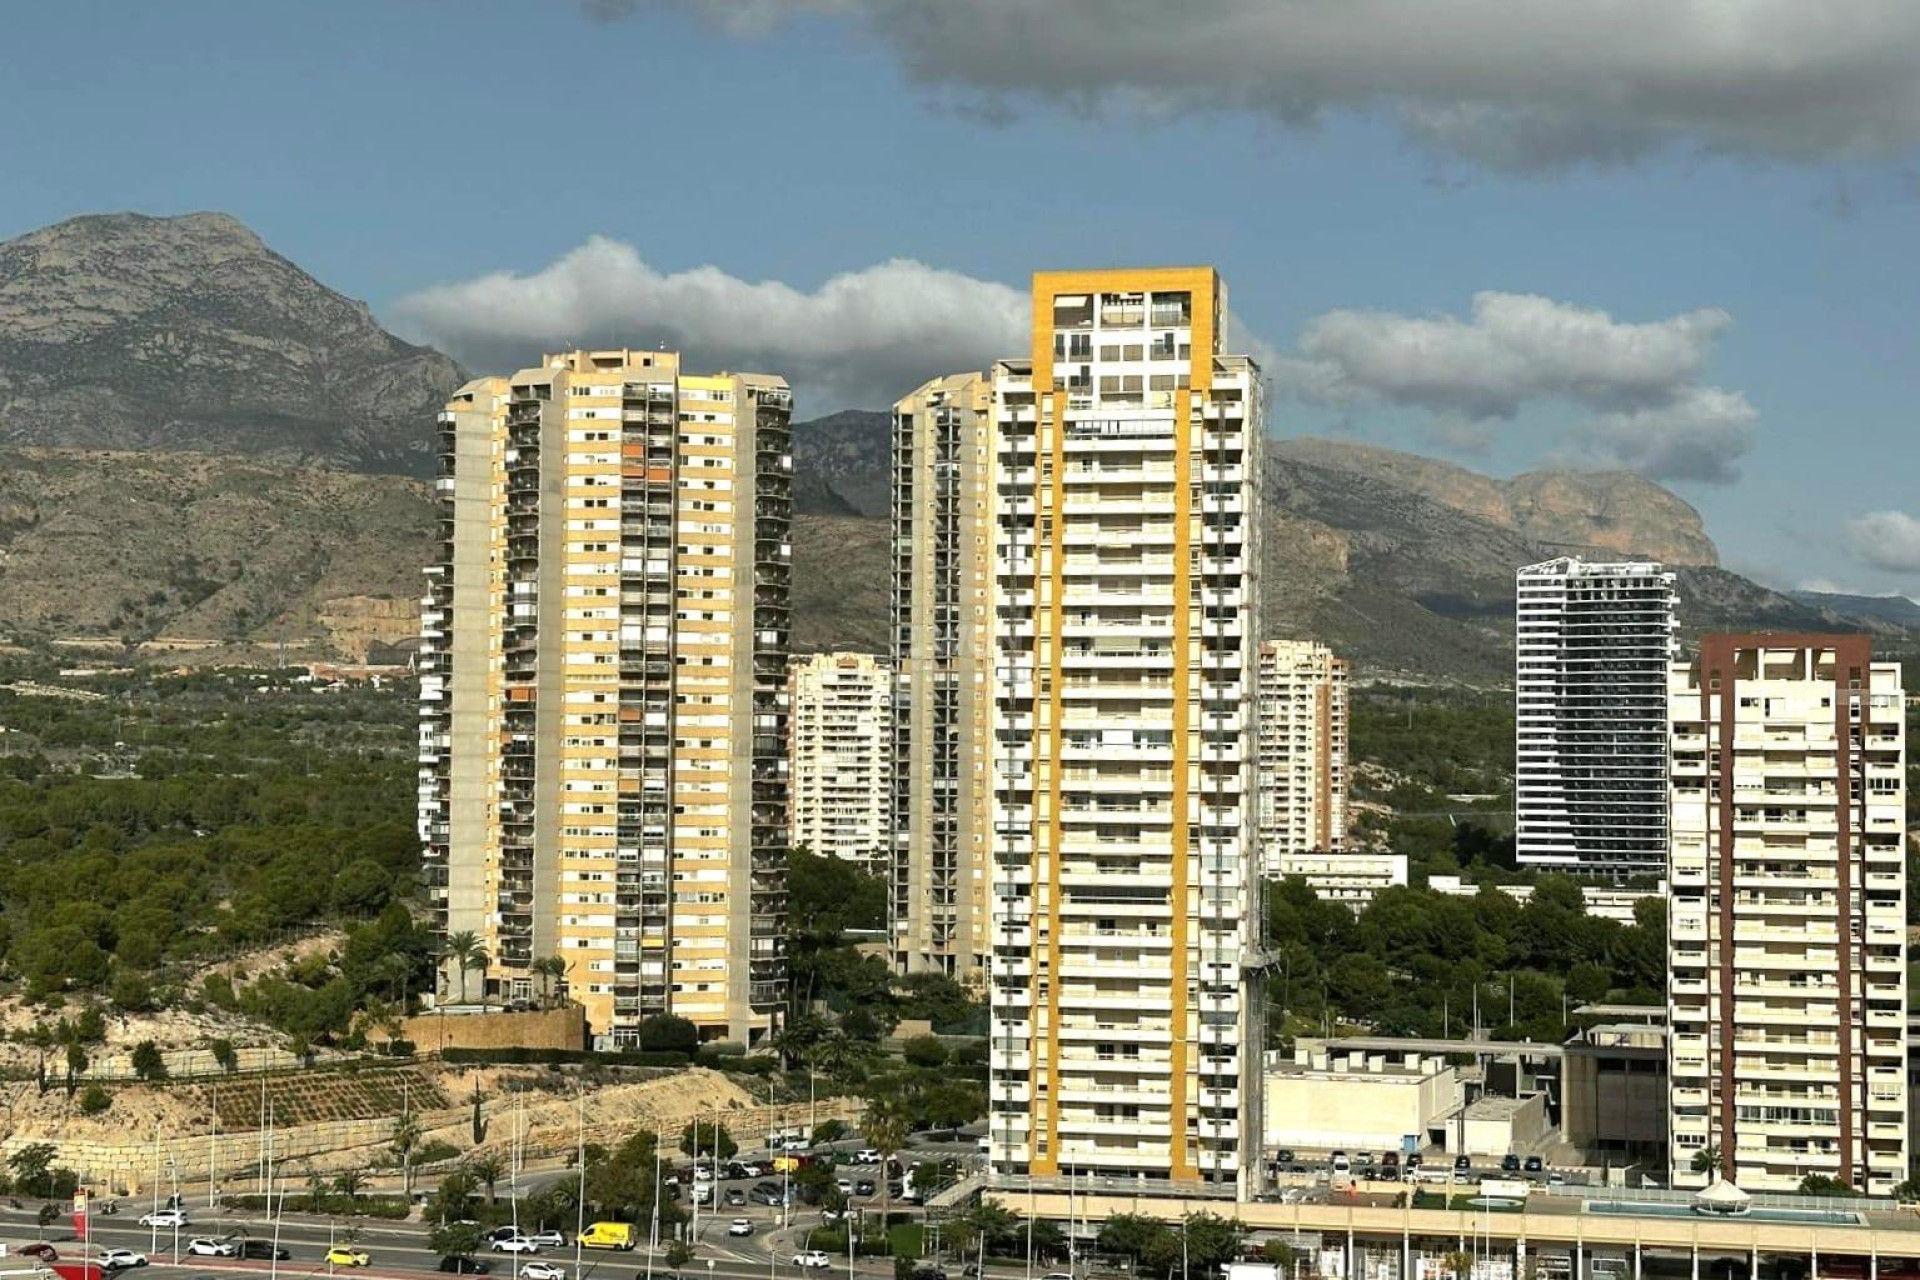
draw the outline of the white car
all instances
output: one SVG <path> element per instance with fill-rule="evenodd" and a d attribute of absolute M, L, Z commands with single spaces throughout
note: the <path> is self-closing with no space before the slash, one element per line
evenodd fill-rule
<path fill-rule="evenodd" d="M 515 1235 L 493 1240 L 489 1246 L 492 1251 L 516 1254 L 531 1254 L 537 1252 L 538 1246 L 532 1239 L 523 1235 Z"/>
<path fill-rule="evenodd" d="M 742 1237 L 751 1236 L 755 1230 L 750 1219 L 742 1217 L 733 1219 L 730 1223 L 728 1229 L 728 1236 Z"/>
<path fill-rule="evenodd" d="M 850 1196 L 854 1194 L 855 1186 L 854 1182 L 850 1179 L 841 1178 L 837 1180 L 835 1184 L 838 1190 L 844 1195 Z"/>
<path fill-rule="evenodd" d="M 190 1255 L 216 1257 L 231 1257 L 237 1253 L 237 1246 L 231 1241 L 202 1238 L 196 1238 L 189 1241 L 185 1251 Z"/>
<path fill-rule="evenodd" d="M 862 1165 L 879 1163 L 881 1159 L 881 1151 L 871 1147 L 861 1149 L 854 1154 L 853 1159 L 854 1163 Z"/>
<path fill-rule="evenodd" d="M 550 1262 L 537 1261 L 524 1264 L 520 1267 L 518 1274 L 521 1280 L 566 1280 L 566 1271 L 561 1267 Z"/>
<path fill-rule="evenodd" d="M 138 1220 L 140 1226 L 167 1228 L 179 1227 L 188 1225 L 188 1218 L 185 1210 L 175 1209 L 161 1209 L 141 1216 Z"/>
<path fill-rule="evenodd" d="M 148 1266 L 148 1260 L 146 1256 L 133 1250 L 124 1248 L 112 1248 L 101 1251 L 96 1261 L 99 1267 L 104 1271 L 113 1271 Z"/>
<path fill-rule="evenodd" d="M 568 1242 L 564 1233 L 554 1228 L 535 1232 L 528 1237 L 539 1247 L 564 1248 Z"/>
<path fill-rule="evenodd" d="M 714 1172 L 712 1168 L 706 1165 L 699 1165 L 694 1167 L 692 1176 L 695 1183 L 711 1183 L 714 1179 Z"/>
<path fill-rule="evenodd" d="M 825 1269 L 831 1267 L 831 1260 L 825 1252 L 820 1250 L 807 1250 L 794 1255 L 792 1259 L 793 1265 L 803 1268 L 814 1269 Z"/>

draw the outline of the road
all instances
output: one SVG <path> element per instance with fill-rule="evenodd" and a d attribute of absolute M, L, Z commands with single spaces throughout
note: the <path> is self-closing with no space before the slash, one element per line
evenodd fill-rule
<path fill-rule="evenodd" d="M 189 1207 L 190 1224 L 177 1232 L 140 1226 L 136 1220 L 145 1207 L 122 1202 L 121 1212 L 110 1216 L 95 1211 L 89 1219 L 92 1249 L 126 1247 L 148 1255 L 151 1265 L 138 1274 L 214 1276 L 224 1273 L 302 1277 L 336 1274 L 324 1261 L 330 1242 L 352 1243 L 370 1255 L 370 1266 L 359 1274 L 373 1279 L 437 1274 L 438 1254 L 428 1248 L 428 1224 L 374 1219 L 330 1219 L 289 1213 L 282 1218 L 277 1241 L 291 1256 L 279 1263 L 188 1255 L 185 1248 L 192 1237 L 248 1236 L 269 1241 L 275 1238 L 272 1222 L 254 1211 L 210 1212 Z M 891 1262 L 867 1259 L 849 1272 L 844 1259 L 830 1271 L 806 1270 L 790 1263 L 806 1232 L 820 1222 L 820 1209 L 796 1205 L 789 1215 L 763 1205 L 723 1206 L 699 1209 L 695 1258 L 682 1272 L 696 1280 L 704 1273 L 718 1280 L 829 1280 L 837 1276 L 892 1276 Z M 630 1253 L 581 1250 L 577 1276 L 574 1247 L 541 1250 L 533 1257 L 562 1266 L 569 1280 L 639 1280 L 672 1274 L 659 1257 L 650 1269 L 645 1245 Z M 0 1208 L 0 1238 L 14 1248 L 42 1237 L 35 1218 L 37 1203 L 18 1210 Z M 66 1261 L 79 1261 L 83 1250 L 73 1236 L 71 1219 L 63 1215 L 44 1235 Z M 488 1254 L 494 1270 L 488 1280 L 511 1280 L 526 1255 Z M 755 1228 L 749 1237 L 729 1236 L 728 1224 L 736 1218 L 746 1218 Z M 754 1179 L 720 1184 L 745 1190 Z M 861 1199 L 877 1213 L 880 1203 Z"/>

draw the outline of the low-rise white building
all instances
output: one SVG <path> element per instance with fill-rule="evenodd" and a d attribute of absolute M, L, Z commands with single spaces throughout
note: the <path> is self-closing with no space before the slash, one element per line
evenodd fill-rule
<path fill-rule="evenodd" d="M 1357 913 L 1365 908 L 1382 889 L 1408 885 L 1408 860 L 1407 855 L 1367 851 L 1288 851 L 1281 854 L 1274 866 L 1277 877 L 1282 879 L 1296 877 L 1304 880 L 1320 897 L 1345 904 Z"/>
<path fill-rule="evenodd" d="M 1274 1050 L 1266 1057 L 1264 1136 L 1268 1149 L 1344 1149 L 1355 1152 L 1400 1149 L 1408 1136 L 1425 1147 L 1464 1106 L 1465 1087 L 1459 1071 L 1437 1054 L 1348 1051 L 1303 1043 L 1289 1053 Z"/>

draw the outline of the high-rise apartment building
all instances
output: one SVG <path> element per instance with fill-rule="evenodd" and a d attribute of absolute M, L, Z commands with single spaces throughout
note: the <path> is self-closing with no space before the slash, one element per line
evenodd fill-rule
<path fill-rule="evenodd" d="M 795 657 L 789 664 L 790 708 L 790 844 L 820 854 L 866 863 L 883 872 L 892 849 L 890 818 L 890 757 L 892 678 L 888 663 L 870 654 L 835 652 Z"/>
<path fill-rule="evenodd" d="M 1309 641 L 1266 641 L 1259 646 L 1257 681 L 1258 775 L 1258 812 L 1263 875 L 1278 876 L 1285 860 L 1310 853 L 1340 852 L 1345 844 L 1348 779 L 1348 663 L 1322 644 Z"/>
<path fill-rule="evenodd" d="M 1792 1190 L 1808 1175 L 1834 1176 L 1868 1194 L 1887 1195 L 1908 1175 L 1904 701 L 1899 664 L 1873 661 L 1868 637 L 1845 635 L 1711 635 L 1702 639 L 1698 662 L 1672 665 L 1672 845 L 1669 896 L 1670 1127 L 1674 1179 L 1697 1187 L 1710 1176 L 1692 1166 L 1702 1152 L 1747 1191 Z"/>
<path fill-rule="evenodd" d="M 608 1044 L 630 1044 L 643 1017 L 667 1011 L 695 1022 L 704 1037 L 756 1042 L 775 1024 L 785 996 L 786 672 L 790 546 L 789 389 L 777 376 L 685 373 L 673 353 L 572 351 L 510 376 L 469 382 L 441 414 L 442 547 L 429 575 L 422 685 L 420 820 L 430 890 L 447 934 L 473 933 L 486 959 L 477 972 L 447 974 L 449 992 L 476 978 L 488 994 L 515 998 L 541 990 L 534 962 L 557 956 L 595 1034 Z"/>
<path fill-rule="evenodd" d="M 1675 649 L 1675 576 L 1653 563 L 1589 563 L 1576 558 L 1561 558 L 1520 569 L 1517 574 L 1515 815 L 1517 859 L 1525 866 L 1616 878 L 1660 875 L 1667 852 L 1666 680 Z"/>
<path fill-rule="evenodd" d="M 1032 355 L 993 369 L 995 628 L 989 1157 L 997 1171 L 1040 1175 L 1089 1174 L 1237 1185 L 1259 1149 L 1260 1002 L 1246 985 L 1260 946 L 1255 843 L 1253 687 L 1261 413 L 1258 370 L 1246 357 L 1224 354 L 1225 291 L 1211 268 L 1040 273 L 1033 279 Z"/>
<path fill-rule="evenodd" d="M 895 965 L 900 972 L 939 972 L 968 981 L 979 977 L 987 951 L 988 774 L 992 704 L 990 413 L 992 385 L 987 375 L 971 373 L 933 379 L 897 403 L 893 409 L 891 511 L 893 546 L 891 645 L 895 683 L 893 754 L 893 858 L 890 917 Z"/>

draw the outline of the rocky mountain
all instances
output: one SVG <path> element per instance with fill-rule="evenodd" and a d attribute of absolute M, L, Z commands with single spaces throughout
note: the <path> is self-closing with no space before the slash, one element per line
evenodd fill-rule
<path fill-rule="evenodd" d="M 75 218 L 0 244 L 0 444 L 131 450 L 199 451 L 220 456 L 424 475 L 432 469 L 432 415 L 464 377 L 455 363 L 434 350 L 409 345 L 381 329 L 365 305 L 334 292 L 270 249 L 248 228 L 222 213 L 196 213 L 178 217 L 114 214 Z"/>
<path fill-rule="evenodd" d="M 1860 618 L 1877 618 L 1896 626 L 1920 627 L 1920 604 L 1904 596 L 1871 596 L 1798 590 L 1786 593 L 1795 603 L 1818 610 L 1828 610 Z"/>
<path fill-rule="evenodd" d="M 891 415 L 884 412 L 847 410 L 797 425 L 794 434 L 795 502 L 797 509 L 825 514 L 889 518 L 889 464 Z"/>

